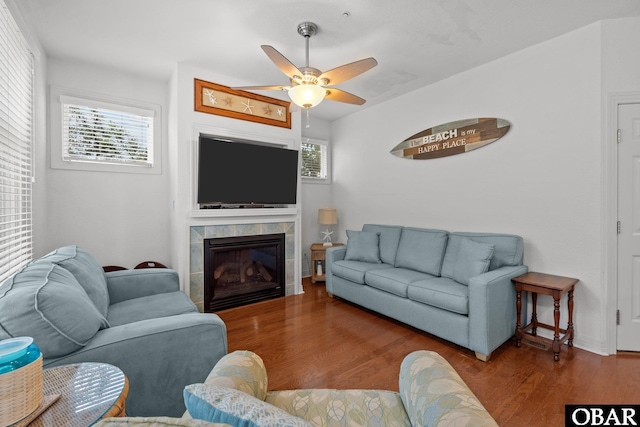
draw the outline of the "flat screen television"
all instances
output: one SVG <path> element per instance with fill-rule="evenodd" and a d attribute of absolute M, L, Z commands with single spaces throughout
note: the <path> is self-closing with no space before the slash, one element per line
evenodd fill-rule
<path fill-rule="evenodd" d="M 225 138 L 200 135 L 199 141 L 197 203 L 205 205 L 226 207 L 236 205 L 243 207 L 254 205 L 279 205 L 296 204 L 298 175 L 298 151 L 238 140 L 230 141 Z"/>

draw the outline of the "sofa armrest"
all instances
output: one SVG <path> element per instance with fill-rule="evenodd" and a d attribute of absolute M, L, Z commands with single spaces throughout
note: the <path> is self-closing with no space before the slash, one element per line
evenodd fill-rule
<path fill-rule="evenodd" d="M 516 296 L 515 287 L 511 281 L 511 279 L 527 272 L 527 266 L 506 266 L 485 273 L 470 279 L 469 286 L 469 348 L 477 353 L 488 356 L 494 350 L 515 334 L 516 318 Z M 522 300 L 525 307 L 526 307 L 526 300 Z"/>
<path fill-rule="evenodd" d="M 224 356 L 215 366 L 205 381 L 205 384 L 220 386 L 236 389 L 255 397 L 260 400 L 264 400 L 267 393 L 267 375 L 265 366 L 262 359 L 256 354 L 250 351 L 241 351 L 239 350 Z"/>
<path fill-rule="evenodd" d="M 111 364 L 120 368 L 128 378 L 130 386 L 126 404 L 127 414 L 133 416 L 158 416 L 162 415 L 178 417 L 185 411 L 182 394 L 184 387 L 190 384 L 203 382 L 218 360 L 227 353 L 226 326 L 217 315 L 209 313 L 191 313 L 141 321 L 101 330 L 94 337 L 86 346 L 75 352 L 59 358 L 44 360 L 44 368 L 68 364 L 87 362 L 98 362 Z"/>
<path fill-rule="evenodd" d="M 337 261 L 344 260 L 346 255 L 346 246 L 335 246 L 327 248 L 325 255 L 325 282 L 326 290 L 329 294 L 333 294 L 332 271 L 332 263 Z"/>
<path fill-rule="evenodd" d="M 464 420 L 463 425 L 486 426 L 497 426 L 497 424 L 452 366 L 436 352 L 422 350 L 413 352 L 406 356 L 401 365 L 400 371 L 399 390 L 403 404 L 413 426 L 427 426 L 450 425 L 457 419 Z"/>
<path fill-rule="evenodd" d="M 105 273 L 110 300 L 110 304 L 116 303 L 135 298 L 163 293 L 172 292 L 180 290 L 179 277 L 176 271 L 169 269 L 158 268 L 148 269 L 120 270 Z"/>

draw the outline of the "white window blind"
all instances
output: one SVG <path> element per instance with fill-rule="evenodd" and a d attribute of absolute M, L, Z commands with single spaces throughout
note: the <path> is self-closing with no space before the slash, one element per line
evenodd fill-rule
<path fill-rule="evenodd" d="M 62 111 L 62 157 L 63 161 L 102 163 L 152 167 L 154 159 L 153 148 L 154 111 L 88 99 L 65 96 L 60 96 Z"/>
<path fill-rule="evenodd" d="M 301 154 L 302 162 L 301 173 L 302 177 L 309 178 L 322 179 L 324 180 L 328 178 L 328 149 L 327 145 L 308 141 L 301 143 Z"/>
<path fill-rule="evenodd" d="M 23 37 L 3 0 L 0 0 L 0 186 L 0 284 L 32 259 L 32 96 L 32 56 Z"/>

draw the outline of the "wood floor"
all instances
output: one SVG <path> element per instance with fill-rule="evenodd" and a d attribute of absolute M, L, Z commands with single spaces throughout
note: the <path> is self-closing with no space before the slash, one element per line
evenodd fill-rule
<path fill-rule="evenodd" d="M 227 326 L 229 351 L 249 349 L 262 357 L 267 368 L 270 390 L 305 388 L 365 388 L 397 390 L 400 362 L 411 351 L 422 349 L 436 351 L 448 360 L 491 414 L 501 426 L 564 426 L 564 404 L 640 404 L 640 354 L 622 354 L 604 357 L 580 349 L 563 346 L 559 362 L 553 362 L 553 353 L 523 344 L 519 349 L 510 340 L 494 352 L 489 362 L 478 361 L 470 351 L 339 299 L 328 297 L 323 283 L 314 284 L 304 281 L 305 293 L 218 312 Z"/>

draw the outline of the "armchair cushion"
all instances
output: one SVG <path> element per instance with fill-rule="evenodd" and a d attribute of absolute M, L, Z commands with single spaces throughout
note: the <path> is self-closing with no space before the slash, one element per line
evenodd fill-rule
<path fill-rule="evenodd" d="M 399 393 L 391 391 L 374 390 L 299 389 L 269 392 L 265 401 L 318 426 L 336 427 L 345 426 L 384 427 L 409 427 L 411 424 L 403 405 Z"/>
<path fill-rule="evenodd" d="M 381 263 L 379 244 L 379 239 L 380 233 L 376 232 L 358 231 L 348 230 L 346 231 L 348 238 L 345 260 L 375 263 Z"/>
<path fill-rule="evenodd" d="M 45 262 L 37 262 L 28 265 L 0 286 L 0 339 L 21 336 L 32 336 L 42 352 L 44 358 L 63 356 L 79 349 L 86 345 L 100 329 L 109 327 L 107 320 L 96 308 L 72 273 L 56 264 Z"/>
<path fill-rule="evenodd" d="M 61 247 L 42 257 L 38 262 L 44 261 L 54 263 L 64 268 L 73 274 L 77 281 L 84 289 L 95 306 L 102 315 L 106 316 L 110 302 L 103 268 L 92 255 L 82 248 L 75 245 Z"/>
<path fill-rule="evenodd" d="M 185 387 L 184 394 L 185 404 L 192 418 L 209 421 L 228 423 L 238 427 L 278 427 L 282 426 L 301 427 L 311 427 L 311 424 L 276 407 L 236 389 L 218 386 L 202 384 L 193 384 Z"/>

